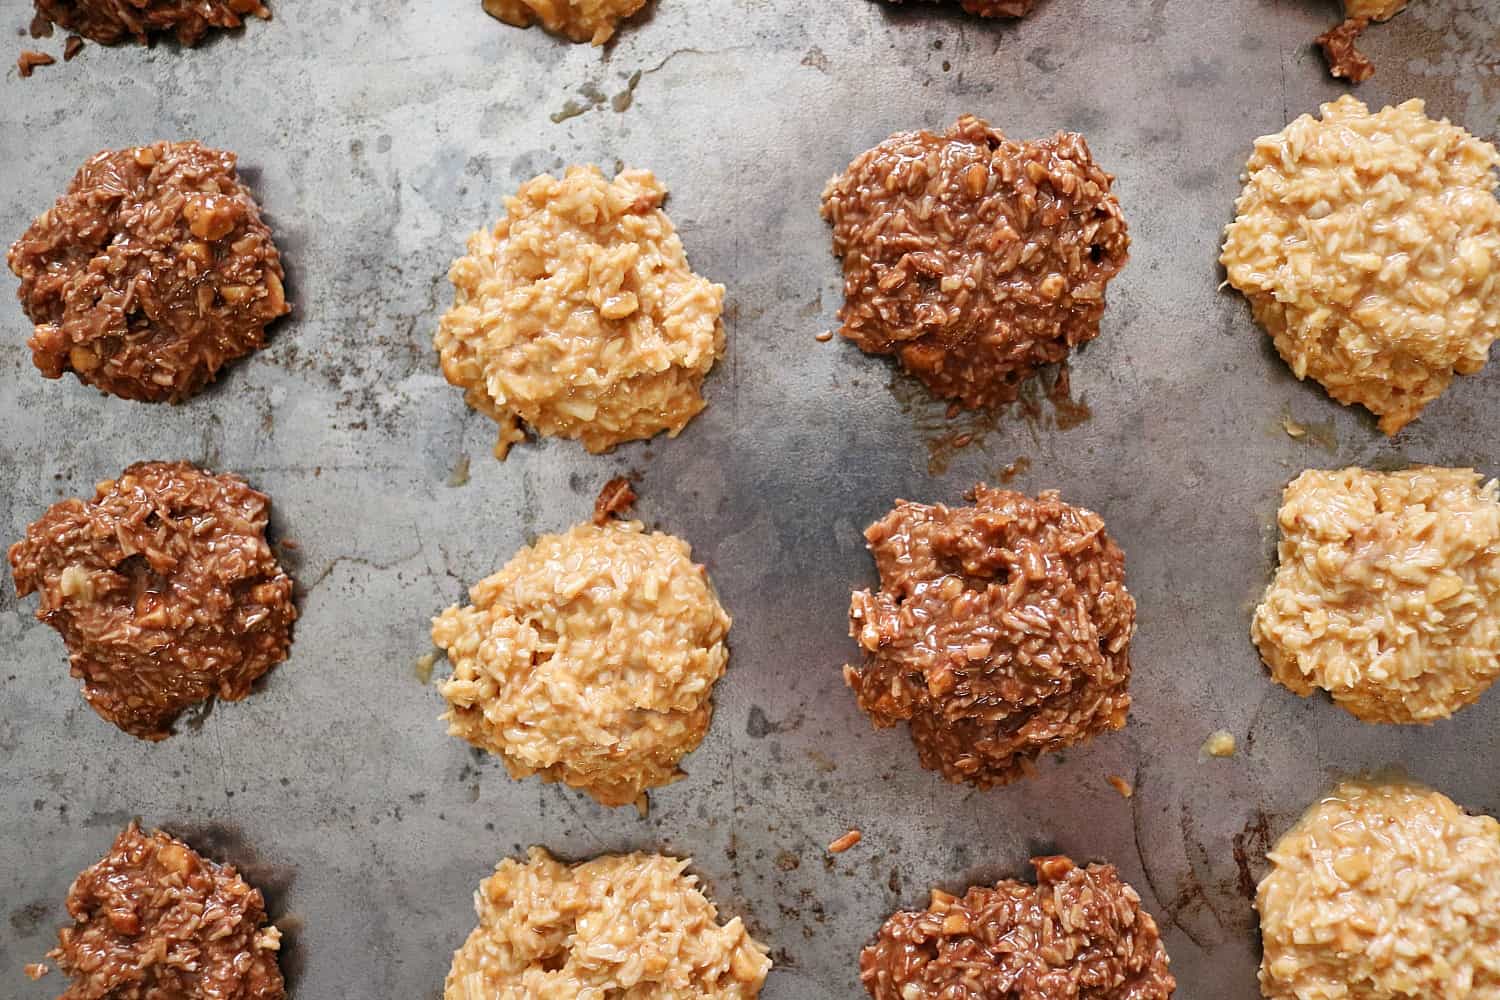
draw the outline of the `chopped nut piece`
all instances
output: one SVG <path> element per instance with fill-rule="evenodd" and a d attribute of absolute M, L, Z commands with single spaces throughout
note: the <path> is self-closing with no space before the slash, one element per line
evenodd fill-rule
<path fill-rule="evenodd" d="M 17 63 L 19 75 L 23 78 L 31 77 L 36 67 L 55 64 L 55 58 L 49 54 L 33 50 L 22 50 Z"/>
<path fill-rule="evenodd" d="M 50 968 L 44 963 L 30 963 L 25 965 L 23 971 L 26 976 L 33 981 L 37 981 L 50 973 Z"/>
<path fill-rule="evenodd" d="M 628 511 L 637 499 L 637 495 L 628 479 L 622 475 L 608 481 L 602 489 L 595 503 L 593 518 L 594 525 L 603 525 L 611 519 Z"/>
<path fill-rule="evenodd" d="M 860 843 L 862 839 L 862 832 L 857 829 L 851 829 L 836 839 L 827 846 L 828 853 L 836 854 L 843 853 Z"/>
<path fill-rule="evenodd" d="M 64 61 L 70 61 L 80 53 L 84 47 L 84 39 L 80 36 L 76 34 L 70 34 L 66 40 L 64 50 Z"/>

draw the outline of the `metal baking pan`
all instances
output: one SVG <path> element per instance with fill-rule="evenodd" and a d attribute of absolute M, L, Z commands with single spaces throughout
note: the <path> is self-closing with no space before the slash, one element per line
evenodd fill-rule
<path fill-rule="evenodd" d="M 1268 842 L 1338 774 L 1397 765 L 1475 810 L 1499 812 L 1500 695 L 1431 728 L 1376 727 L 1272 685 L 1247 638 L 1248 613 L 1271 571 L 1278 490 L 1303 467 L 1424 461 L 1500 471 L 1491 431 L 1500 415 L 1500 372 L 1461 379 L 1395 440 L 1288 373 L 1235 294 L 1218 290 L 1217 250 L 1252 140 L 1343 92 L 1308 43 L 1338 15 L 1327 1 L 1047 0 L 1022 23 L 980 22 L 925 5 L 662 0 L 602 51 L 499 25 L 472 0 L 280 3 L 274 19 L 195 49 L 88 46 L 77 60 L 6 78 L 0 117 L 0 237 L 15 239 L 93 151 L 160 138 L 196 138 L 237 151 L 282 246 L 295 313 L 205 394 L 179 407 L 133 404 L 37 376 L 23 343 L 30 327 L 6 290 L 0 358 L 0 521 L 7 543 L 46 507 L 143 458 L 184 458 L 242 474 L 274 498 L 274 523 L 303 597 L 292 655 L 247 702 L 221 706 L 159 746 L 134 741 L 92 715 L 67 677 L 62 643 L 0 585 L 0 872 L 0 995 L 56 996 L 58 975 L 30 984 L 21 972 L 53 943 L 69 882 L 135 814 L 244 869 L 289 931 L 284 965 L 297 998 L 438 998 L 451 953 L 474 924 L 470 894 L 499 858 L 537 842 L 569 858 L 640 847 L 691 855 L 724 914 L 741 914 L 775 953 L 767 1000 L 856 998 L 858 950 L 892 909 L 925 902 L 927 889 L 1022 875 L 1037 851 L 1114 861 L 1159 918 L 1184 998 L 1256 998 L 1257 926 L 1247 898 Z M 1039 778 L 988 793 L 948 785 L 919 767 L 904 730 L 873 731 L 842 684 L 848 593 L 875 580 L 859 531 L 898 498 L 951 501 L 1021 457 L 1017 489 L 1053 488 L 1101 512 L 1123 549 L 1140 610 L 1130 726 L 1041 765 Z M 814 335 L 834 326 L 841 282 L 817 201 L 825 179 L 893 130 L 946 125 L 967 111 L 1020 138 L 1078 129 L 1116 182 L 1134 236 L 1133 259 L 1111 287 L 1102 336 L 1074 359 L 1072 388 L 1093 416 L 1059 421 L 1054 409 L 954 420 L 884 361 Z M 431 617 L 533 536 L 585 518 L 599 485 L 620 472 L 638 473 L 642 517 L 691 540 L 735 618 L 732 659 L 708 738 L 644 820 L 561 787 L 510 780 L 498 762 L 445 735 L 438 694 L 414 675 Z M 495 429 L 442 381 L 430 343 L 453 257 L 523 179 L 577 161 L 652 167 L 673 190 L 668 205 L 696 270 L 728 285 L 728 354 L 706 384 L 709 407 L 682 435 L 591 457 L 570 441 L 518 447 L 503 465 L 489 456 Z M 1423 96 L 1431 109 L 1492 138 L 1500 118 L 1500 8 L 1486 0 L 1422 1 L 1363 40 L 1379 71 L 1357 93 L 1374 105 Z M 1219 727 L 1239 737 L 1235 758 L 1209 761 L 1198 748 Z M 865 840 L 836 858 L 824 846 L 852 826 Z M 1281 430 L 1287 414 L 1313 430 L 1299 441 Z M 1105 782 L 1113 773 L 1135 786 L 1128 801 Z M 6 16 L 20 30 L 31 12 L 17 2 Z M 465 457 L 469 481 L 447 485 Z"/>

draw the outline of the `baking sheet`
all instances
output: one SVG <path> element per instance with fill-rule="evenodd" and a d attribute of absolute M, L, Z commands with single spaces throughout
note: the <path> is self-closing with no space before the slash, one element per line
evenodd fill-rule
<path fill-rule="evenodd" d="M 178 408 L 128 403 L 36 375 L 23 342 L 30 329 L 6 286 L 0 354 L 0 528 L 9 542 L 46 507 L 143 458 L 183 458 L 243 474 L 268 493 L 303 597 L 292 655 L 247 702 L 221 706 L 165 744 L 140 744 L 97 719 L 76 694 L 58 637 L 0 584 L 0 837 L 0 995 L 56 996 L 59 977 L 30 984 L 20 969 L 51 945 L 69 882 L 135 814 L 244 869 L 289 931 L 284 963 L 295 997 L 438 998 L 451 953 L 472 926 L 471 892 L 499 859 L 538 842 L 567 857 L 642 847 L 691 855 L 724 914 L 740 914 L 775 953 L 766 998 L 857 998 L 856 953 L 892 908 L 923 903 L 928 889 L 1021 874 L 1033 852 L 1114 861 L 1160 919 L 1184 998 L 1255 998 L 1256 925 L 1246 897 L 1267 843 L 1337 774 L 1397 764 L 1473 809 L 1499 812 L 1500 694 L 1429 730 L 1374 727 L 1270 684 L 1246 636 L 1248 613 L 1270 571 L 1277 492 L 1302 467 L 1427 461 L 1500 470 L 1491 432 L 1500 413 L 1500 372 L 1462 379 L 1395 441 L 1287 373 L 1214 263 L 1252 138 L 1342 92 L 1307 43 L 1336 16 L 1323 1 L 1049 0 L 1021 24 L 977 22 L 927 7 L 896 10 L 865 0 L 663 0 L 603 52 L 499 25 L 472 0 L 277 3 L 275 20 L 193 50 L 88 47 L 76 61 L 6 78 L 0 113 L 0 237 L 14 239 L 96 149 L 195 136 L 238 152 L 286 256 L 295 311 L 266 350 L 233 366 L 212 390 Z M 1112 172 L 1134 236 L 1133 260 L 1111 287 L 1102 335 L 1073 364 L 1073 387 L 1093 418 L 1061 430 L 1053 412 L 954 422 L 883 361 L 813 336 L 833 325 L 841 281 L 816 204 L 825 178 L 895 129 L 946 125 L 966 111 L 1022 138 L 1076 128 Z M 1130 727 L 1042 765 L 1040 779 L 987 793 L 947 785 L 919 767 L 904 730 L 873 732 L 841 682 L 848 592 L 875 579 L 859 531 L 899 497 L 948 501 L 1024 456 L 1018 489 L 1054 488 L 1102 513 L 1123 548 L 1140 611 Z M 414 675 L 430 617 L 535 535 L 586 518 L 598 487 L 616 473 L 638 473 L 643 517 L 690 540 L 736 619 L 711 733 L 644 820 L 561 787 L 509 780 L 500 764 L 444 734 L 438 694 Z M 654 168 L 695 268 L 728 286 L 729 353 L 707 383 L 708 409 L 681 435 L 591 457 L 569 441 L 519 447 L 503 465 L 488 455 L 495 429 L 441 380 L 429 338 L 449 295 L 446 266 L 521 180 L 572 161 Z M 1358 95 L 1379 104 L 1414 96 L 1493 139 L 1500 113 L 1500 8 L 1483 0 L 1422 0 L 1364 41 L 1380 70 Z M 1235 759 L 1208 762 L 1198 748 L 1219 727 L 1239 737 Z M 853 826 L 864 842 L 834 859 L 823 846 Z M 1288 414 L 1313 430 L 1300 441 L 1280 429 Z M 1105 782 L 1113 773 L 1135 786 L 1128 802 Z M 5 15 L 18 31 L 30 17 L 19 1 Z M 446 485 L 466 455 L 468 483 Z"/>

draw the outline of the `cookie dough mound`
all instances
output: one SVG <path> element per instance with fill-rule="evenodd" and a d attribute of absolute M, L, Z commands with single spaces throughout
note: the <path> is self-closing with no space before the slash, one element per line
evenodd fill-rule
<path fill-rule="evenodd" d="M 572 1000 L 579 997 L 681 998 L 692 997 L 750 1000 L 758 996 L 771 964 L 766 947 L 751 938 L 738 917 L 720 926 L 715 906 L 699 891 L 696 877 L 683 873 L 690 862 L 654 854 L 605 855 L 571 867 L 557 862 L 542 848 L 532 848 L 525 864 L 506 858 L 480 886 L 474 898 L 479 924 L 455 954 L 445 985 L 444 1000 Z"/>
<path fill-rule="evenodd" d="M 61 27 L 103 44 L 113 44 L 129 39 L 146 44 L 156 35 L 173 34 L 181 45 L 196 45 L 210 30 L 240 28 L 246 15 L 270 20 L 270 10 L 259 0 L 34 0 L 39 14 Z"/>
<path fill-rule="evenodd" d="M 456 302 L 442 319 L 435 341 L 446 380 L 465 391 L 466 402 L 500 423 L 496 455 L 503 459 L 510 445 L 523 439 L 521 421 L 538 433 L 581 440 L 590 452 L 606 451 L 622 442 L 648 438 L 664 430 L 674 437 L 704 406 L 700 385 L 726 346 L 721 317 L 724 288 L 692 273 L 672 223 L 659 208 L 667 192 L 649 171 L 629 169 L 610 182 L 593 166 L 570 168 L 562 180 L 544 174 L 523 185 L 492 232 L 477 232 L 450 271 Z"/>
<path fill-rule="evenodd" d="M 59 946 L 49 954 L 73 981 L 60 1000 L 280 1000 L 287 995 L 277 961 L 281 932 L 268 923 L 262 894 L 244 882 L 235 869 L 210 862 L 183 842 L 159 831 L 147 837 L 134 822 L 117 838 L 106 857 L 80 874 L 67 895 L 67 909 L 75 924 L 59 932 Z"/>
<path fill-rule="evenodd" d="M 67 191 L 9 250 L 8 265 L 21 280 L 18 295 L 36 330 L 28 342 L 36 367 L 50 379 L 70 370 L 84 383 L 125 399 L 179 402 L 214 379 L 221 366 L 264 345 L 266 325 L 288 312 L 280 257 L 252 193 L 238 180 L 235 155 L 188 141 L 98 153 L 81 168 Z"/>
<path fill-rule="evenodd" d="M 1262 994 L 1271 1000 L 1404 1000 L 1419 997 L 1500 997 L 1500 823 L 1488 816 L 1468 816 L 1444 795 L 1411 783 L 1347 781 L 1312 807 L 1267 855 L 1273 867 L 1258 887 L 1257 900 L 1264 949 L 1260 973 Z"/>
<path fill-rule="evenodd" d="M 1248 182 L 1237 203 L 1237 218 L 1228 226 L 1221 259 L 1231 284 L 1248 297 L 1255 317 L 1299 379 L 1312 376 L 1340 403 L 1362 405 L 1378 416 L 1380 429 L 1392 436 L 1446 389 L 1455 374 L 1478 373 L 1500 328 L 1500 203 L 1494 194 L 1500 151 L 1446 121 L 1432 122 L 1418 99 L 1371 114 L 1359 100 L 1346 96 L 1322 107 L 1322 120 L 1304 114 L 1279 134 L 1258 139 L 1248 166 Z"/>
<path fill-rule="evenodd" d="M 1128 260 L 1128 230 L 1111 189 L 1112 177 L 1096 165 L 1081 135 L 1061 132 L 1039 142 L 1016 142 L 967 115 L 941 135 L 926 131 L 899 133 L 860 156 L 824 189 L 821 214 L 832 223 L 834 253 L 843 260 L 845 302 L 839 313 L 842 335 L 870 354 L 892 355 L 936 395 L 976 408 L 1010 403 L 1038 366 L 1064 361 L 1073 347 L 1097 337 L 1108 283 Z"/>
<path fill-rule="evenodd" d="M 1026 16 L 1033 8 L 1038 0 L 962 0 L 961 6 L 966 12 L 981 17 L 1004 17 L 1017 18 Z M 887 0 L 892 3 L 901 4 L 905 0 Z"/>
<path fill-rule="evenodd" d="M 1322 49 L 1333 76 L 1359 83 L 1373 75 L 1375 68 L 1372 62 L 1357 49 L 1356 44 L 1359 37 L 1372 21 L 1386 21 L 1407 7 L 1407 0 L 1344 0 L 1345 20 L 1318 37 L 1315 41 Z"/>
<path fill-rule="evenodd" d="M 538 21 L 550 33 L 562 35 L 575 42 L 590 42 L 595 45 L 603 45 L 612 37 L 619 23 L 635 14 L 645 4 L 645 0 L 483 0 L 484 11 L 506 23 L 525 29 Z"/>
<path fill-rule="evenodd" d="M 1357 468 L 1305 471 L 1285 489 L 1280 515 L 1279 568 L 1252 620 L 1251 635 L 1276 682 L 1305 697 L 1319 687 L 1355 716 L 1369 722 L 1431 723 L 1477 700 L 1500 673 L 1500 509 L 1496 485 L 1469 469 L 1418 467 L 1386 474 Z"/>
<path fill-rule="evenodd" d="M 899 501 L 896 508 L 864 532 L 880 576 L 880 590 L 856 592 L 850 602 L 850 632 L 865 652 L 864 665 L 844 667 L 845 679 L 876 726 L 887 727 L 907 719 L 923 766 L 940 771 L 949 780 L 985 787 L 1007 784 L 1028 773 L 1035 758 L 1124 726 L 1129 708 L 1130 647 L 1136 606 L 1124 583 L 1124 557 L 1096 513 L 1064 503 L 1054 490 L 1032 497 L 979 485 L 972 493 L 974 507 L 951 508 Z"/>
<path fill-rule="evenodd" d="M 83 695 L 98 714 L 139 739 L 160 740 L 170 735 L 172 722 L 186 707 L 212 697 L 235 701 L 247 697 L 255 680 L 287 657 L 295 615 L 292 580 L 281 570 L 264 536 L 271 500 L 232 475 L 213 475 L 187 463 L 147 462 L 128 467 L 118 479 L 100 483 L 91 502 L 72 499 L 53 505 L 8 552 L 18 594 L 41 593 L 37 617 L 60 632 L 69 651 L 72 675 L 83 681 Z"/>
<path fill-rule="evenodd" d="M 1154 919 L 1142 909 L 1139 895 L 1108 865 L 1076 866 L 1069 858 L 1056 856 L 1033 858 L 1038 885 L 1005 879 L 993 887 L 971 887 L 961 899 L 935 888 L 926 911 L 900 911 L 892 915 L 860 957 L 860 977 L 873 1000 L 913 1000 L 917 998 L 1075 998 L 1079 1000 L 1167 1000 L 1177 986 Z"/>
<path fill-rule="evenodd" d="M 692 562 L 690 546 L 675 536 L 646 531 L 638 521 L 581 524 L 565 534 L 543 536 L 470 591 L 471 606 L 450 608 L 433 621 L 432 641 L 446 651 L 453 673 L 439 688 L 448 705 L 449 732 L 500 756 L 514 778 L 535 775 L 582 789 L 612 807 L 636 802 L 644 791 L 681 778 L 678 761 L 701 743 L 712 715 L 712 688 L 728 663 L 725 639 L 732 621 L 719 603 L 704 568 Z"/>

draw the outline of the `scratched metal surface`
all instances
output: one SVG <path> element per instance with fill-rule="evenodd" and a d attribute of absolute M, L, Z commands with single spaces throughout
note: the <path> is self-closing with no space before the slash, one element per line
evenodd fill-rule
<path fill-rule="evenodd" d="M 1115 861 L 1161 920 L 1184 997 L 1255 997 L 1256 925 L 1242 888 L 1271 838 L 1338 773 L 1398 764 L 1474 809 L 1499 810 L 1500 694 L 1426 731 L 1363 726 L 1321 699 L 1299 700 L 1266 680 L 1246 636 L 1247 614 L 1270 570 L 1278 488 L 1307 464 L 1473 463 L 1494 473 L 1500 373 L 1463 379 L 1396 441 L 1288 375 L 1233 294 L 1217 292 L 1216 248 L 1252 138 L 1341 93 L 1307 43 L 1334 15 L 1325 2 L 1048 0 L 1022 24 L 980 23 L 926 8 L 896 11 L 866 0 L 666 0 L 603 52 L 508 28 L 482 15 L 477 0 L 278 3 L 276 20 L 194 50 L 88 47 L 78 60 L 3 83 L 0 235 L 13 240 L 97 148 L 192 136 L 238 151 L 287 257 L 296 312 L 265 351 L 234 366 L 213 390 L 178 408 L 125 403 L 33 372 L 16 303 L 0 305 L 0 530 L 9 542 L 47 506 L 142 458 L 185 458 L 241 473 L 270 494 L 302 596 L 293 656 L 254 695 L 155 747 L 133 741 L 93 716 L 66 677 L 61 641 L 0 585 L 0 995 L 42 998 L 62 988 L 21 978 L 52 941 L 69 881 L 136 814 L 245 869 L 290 931 L 284 964 L 298 998 L 437 998 L 451 953 L 472 926 L 471 891 L 501 857 L 538 842 L 568 857 L 636 847 L 690 854 L 725 914 L 741 914 L 776 954 L 769 999 L 857 997 L 856 953 L 887 913 L 945 887 L 1022 873 L 1032 852 Z M 1135 237 L 1132 262 L 1112 287 L 1102 336 L 1076 360 L 1073 386 L 1094 417 L 1065 431 L 1052 413 L 952 423 L 884 363 L 813 335 L 833 324 L 840 279 L 816 205 L 824 179 L 894 129 L 946 123 L 970 111 L 1021 137 L 1077 128 L 1113 172 Z M 841 683 L 848 592 L 873 580 L 859 531 L 898 497 L 948 501 L 1023 456 L 1022 489 L 1054 488 L 1102 512 L 1128 555 L 1129 584 L 1141 603 L 1130 727 L 1043 765 L 1038 780 L 985 794 L 948 786 L 918 767 L 905 731 L 872 732 Z M 583 518 L 600 483 L 620 471 L 639 473 L 643 517 L 692 541 L 734 615 L 733 657 L 708 738 L 645 821 L 558 787 L 517 781 L 443 732 L 438 695 L 413 676 L 430 617 L 530 538 Z M 576 160 L 655 168 L 696 269 L 729 286 L 729 353 L 708 382 L 709 409 L 682 435 L 591 458 L 570 442 L 521 447 L 502 465 L 488 455 L 493 429 L 441 381 L 430 345 L 449 261 L 520 180 Z M 1359 94 L 1380 103 L 1413 96 L 1491 136 L 1500 114 L 1500 9 L 1486 0 L 1423 1 L 1366 41 L 1380 72 Z M 1240 738 L 1238 757 L 1208 763 L 1198 747 L 1218 727 Z M 835 860 L 822 847 L 853 825 L 865 842 Z M 1314 429 L 1300 442 L 1278 428 L 1287 413 Z M 462 455 L 473 463 L 466 486 L 446 485 Z M 977 443 L 954 452 L 943 439 L 968 427 Z M 1128 802 L 1104 783 L 1111 773 L 1136 786 Z M 5 15 L 14 30 L 27 21 L 19 1 Z"/>

